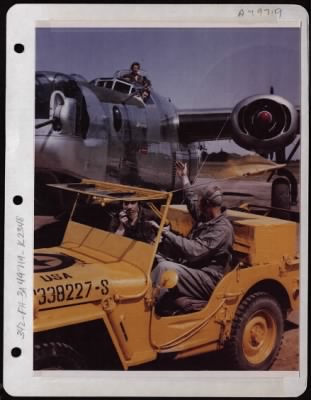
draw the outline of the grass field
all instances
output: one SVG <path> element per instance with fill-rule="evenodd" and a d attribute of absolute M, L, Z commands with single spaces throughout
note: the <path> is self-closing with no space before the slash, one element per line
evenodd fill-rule
<path fill-rule="evenodd" d="M 220 168 L 222 168 L 227 164 L 224 162 L 213 162 L 209 161 L 211 162 L 205 162 L 200 172 L 199 177 L 203 178 L 207 178 L 214 175 L 214 171 Z M 271 172 L 267 172 L 259 175 L 253 175 L 250 177 L 244 177 L 232 178 L 235 179 L 242 180 L 246 180 L 267 181 L 268 177 L 270 176 Z M 287 167 L 294 175 L 299 183 L 300 177 L 300 162 L 298 161 L 294 161 L 290 163 Z"/>

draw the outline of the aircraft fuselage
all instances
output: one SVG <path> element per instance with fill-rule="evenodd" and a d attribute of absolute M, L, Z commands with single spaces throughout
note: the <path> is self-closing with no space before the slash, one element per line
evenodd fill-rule
<path fill-rule="evenodd" d="M 114 179 L 136 185 L 142 184 L 171 190 L 175 188 L 175 160 L 188 161 L 191 179 L 195 178 L 199 165 L 199 152 L 197 144 L 180 144 L 178 134 L 178 115 L 174 106 L 169 100 L 161 96 L 151 89 L 149 98 L 144 102 L 134 85 L 115 78 L 110 80 L 118 90 L 98 85 L 95 81 L 89 83 L 80 79 L 59 79 L 51 73 L 42 73 L 37 78 L 37 94 L 36 123 L 57 116 L 57 123 L 36 129 L 36 169 L 41 172 L 45 170 L 58 174 L 77 178 Z M 105 85 L 108 79 L 101 79 L 100 84 Z"/>

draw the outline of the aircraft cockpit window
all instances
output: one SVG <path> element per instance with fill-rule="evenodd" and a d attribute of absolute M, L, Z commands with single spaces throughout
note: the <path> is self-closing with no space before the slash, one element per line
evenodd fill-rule
<path fill-rule="evenodd" d="M 113 80 L 109 79 L 96 79 L 94 83 L 95 86 L 100 87 L 106 88 L 108 89 L 112 89 L 113 84 Z"/>
<path fill-rule="evenodd" d="M 114 86 L 114 90 L 122 93 L 129 94 L 131 90 L 131 85 L 128 84 L 124 82 L 118 81 L 116 81 Z"/>
<path fill-rule="evenodd" d="M 107 81 L 106 80 L 105 88 L 111 89 L 113 85 L 113 81 L 111 80 Z"/>
<path fill-rule="evenodd" d="M 95 86 L 113 90 L 128 95 L 136 91 L 135 86 L 134 88 L 132 84 L 127 83 L 127 82 L 116 79 L 99 78 L 94 81 L 93 82 Z"/>

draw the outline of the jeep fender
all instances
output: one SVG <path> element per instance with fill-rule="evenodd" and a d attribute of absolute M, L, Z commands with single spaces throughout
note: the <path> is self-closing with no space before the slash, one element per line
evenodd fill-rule
<path fill-rule="evenodd" d="M 66 307 L 60 307 L 53 310 L 49 310 L 48 317 L 43 316 L 46 313 L 38 313 L 36 316 L 36 305 L 35 308 L 34 329 L 34 333 L 38 333 L 55 329 L 63 328 L 63 327 L 76 325 L 84 323 L 88 321 L 103 320 L 107 329 L 120 360 L 124 369 L 128 369 L 128 360 L 130 356 L 128 349 L 124 348 L 122 341 L 119 335 L 117 336 L 118 332 L 114 331 L 113 312 L 108 318 L 108 313 L 105 312 L 101 306 L 90 303 L 86 304 L 80 304 L 77 308 L 76 312 L 73 312 L 73 307 L 68 308 Z"/>

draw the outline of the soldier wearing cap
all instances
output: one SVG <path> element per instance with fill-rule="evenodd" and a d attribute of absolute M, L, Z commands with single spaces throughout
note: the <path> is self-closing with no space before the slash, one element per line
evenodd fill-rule
<path fill-rule="evenodd" d="M 120 236 L 125 236 L 135 240 L 142 241 L 148 243 L 153 243 L 156 233 L 152 227 L 150 221 L 158 220 L 152 211 L 143 207 L 141 203 L 137 201 L 122 201 L 122 209 L 116 214 L 112 215 L 112 218 L 108 230 Z"/>
<path fill-rule="evenodd" d="M 145 76 L 140 74 L 140 69 L 141 67 L 139 62 L 133 62 L 131 65 L 130 69 L 130 73 L 128 73 L 122 76 L 122 79 L 126 80 L 132 83 L 139 83 L 147 89 L 151 87 L 151 83 L 149 79 Z"/>
<path fill-rule="evenodd" d="M 194 227 L 186 238 L 167 229 L 163 233 L 163 243 L 169 246 L 174 254 L 179 254 L 172 259 L 160 254 L 156 257 L 158 262 L 152 273 L 153 285 L 158 286 L 163 271 L 174 270 L 178 273 L 178 281 L 176 286 L 163 296 L 165 290 L 160 294 L 161 304 L 170 298 L 184 312 L 190 312 L 199 310 L 206 304 L 216 285 L 223 276 L 226 268 L 231 258 L 231 249 L 233 242 L 233 227 L 222 208 L 222 194 L 220 188 L 214 185 L 208 185 L 201 195 L 191 187 L 187 174 L 187 165 L 177 161 L 176 166 L 177 175 L 181 177 L 183 185 L 187 207 L 194 221 Z"/>

